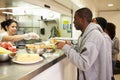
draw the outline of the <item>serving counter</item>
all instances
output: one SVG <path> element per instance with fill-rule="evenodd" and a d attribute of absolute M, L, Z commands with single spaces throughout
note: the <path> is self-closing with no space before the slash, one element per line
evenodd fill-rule
<path fill-rule="evenodd" d="M 52 66 L 60 61 L 65 58 L 65 57 L 64 53 L 60 50 L 57 50 L 53 53 L 44 53 L 49 56 L 46 57 L 46 58 L 39 62 L 32 64 L 19 64 L 15 63 L 10 60 L 6 62 L 0 62 L 0 80 L 31 80 L 33 77 L 33 80 L 34 80 L 34 77 L 43 72 Z M 41 80 L 40 78 L 39 80 Z"/>

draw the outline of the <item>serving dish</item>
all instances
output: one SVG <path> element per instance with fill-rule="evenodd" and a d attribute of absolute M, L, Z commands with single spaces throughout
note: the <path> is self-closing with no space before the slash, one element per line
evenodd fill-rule
<path fill-rule="evenodd" d="M 51 48 L 47 48 L 46 51 L 47 53 L 51 53 L 55 52 L 55 49 Z"/>
<path fill-rule="evenodd" d="M 10 58 L 8 53 L 4 53 L 6 54 L 0 54 L 0 61 L 8 61 Z"/>
<path fill-rule="evenodd" d="M 43 59 L 41 56 L 40 59 L 36 61 L 28 62 L 24 62 L 16 61 L 14 57 L 12 60 L 12 62 L 19 64 L 31 64 L 36 63 L 44 60 Z"/>

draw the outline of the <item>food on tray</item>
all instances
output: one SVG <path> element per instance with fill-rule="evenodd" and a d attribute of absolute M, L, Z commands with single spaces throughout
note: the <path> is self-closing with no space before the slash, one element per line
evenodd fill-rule
<path fill-rule="evenodd" d="M 39 54 L 29 54 L 25 53 L 27 54 L 16 54 L 15 59 L 16 61 L 21 62 L 33 62 L 41 60 L 41 56 L 40 58 Z"/>
<path fill-rule="evenodd" d="M 0 47 L 0 54 L 5 54 L 12 53 L 12 52 L 2 47 Z"/>
<path fill-rule="evenodd" d="M 47 47 L 46 52 L 51 53 L 55 51 L 56 50 L 52 48 L 48 48 Z"/>
<path fill-rule="evenodd" d="M 29 49 L 34 48 L 34 44 L 27 44 L 25 45 L 27 49 L 28 47 Z"/>
<path fill-rule="evenodd" d="M 18 50 L 14 47 L 10 47 L 7 49 L 13 52 L 16 52 Z"/>
<path fill-rule="evenodd" d="M 57 47 L 55 44 L 50 43 L 46 45 L 47 47 L 46 48 L 46 52 L 54 52 Z"/>
<path fill-rule="evenodd" d="M 50 43 L 56 44 L 58 41 L 57 39 L 53 38 L 50 40 Z"/>
<path fill-rule="evenodd" d="M 0 46 L 10 51 L 15 52 L 18 50 L 9 42 L 2 42 L 1 41 Z"/>
<path fill-rule="evenodd" d="M 60 42 L 66 42 L 66 40 L 60 40 L 55 38 L 51 38 L 53 39 L 50 39 L 50 43 L 52 44 L 56 44 Z"/>
<path fill-rule="evenodd" d="M 44 49 L 45 47 L 46 49 L 46 44 L 42 43 L 41 45 L 40 43 L 40 48 Z"/>
<path fill-rule="evenodd" d="M 0 46 L 6 49 L 8 49 L 8 47 L 12 47 L 12 44 L 8 42 L 2 42 L 1 41 Z"/>
<path fill-rule="evenodd" d="M 38 51 L 39 49 L 44 51 L 46 48 L 46 44 L 42 43 L 40 44 L 26 44 L 26 49 L 28 49 L 35 53 L 37 53 L 37 49 Z"/>
<path fill-rule="evenodd" d="M 46 48 L 46 44 L 42 43 L 43 44 L 36 44 L 38 45 L 34 44 L 26 44 L 26 48 L 31 49 L 36 48 L 34 49 L 42 48 Z"/>
<path fill-rule="evenodd" d="M 54 44 L 49 43 L 49 44 L 46 45 L 46 48 L 49 48 L 56 49 L 56 45 Z"/>

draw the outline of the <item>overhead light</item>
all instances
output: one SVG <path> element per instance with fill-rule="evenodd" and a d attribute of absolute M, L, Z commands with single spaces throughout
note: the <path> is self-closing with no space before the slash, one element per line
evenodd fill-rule
<path fill-rule="evenodd" d="M 7 8 L 0 8 L 0 10 L 3 10 L 14 9 L 11 7 Z"/>
<path fill-rule="evenodd" d="M 108 4 L 109 7 L 114 6 L 114 4 Z"/>
<path fill-rule="evenodd" d="M 8 14 L 14 14 L 11 12 L 3 12 L 1 13 Z"/>

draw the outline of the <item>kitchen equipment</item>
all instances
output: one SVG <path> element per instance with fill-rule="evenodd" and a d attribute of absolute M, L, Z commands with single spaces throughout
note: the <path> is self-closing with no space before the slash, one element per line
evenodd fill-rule
<path fill-rule="evenodd" d="M 38 56 L 40 56 L 45 59 L 45 57 L 43 55 L 45 51 L 45 49 L 37 49 L 36 53 L 40 55 Z"/>
<path fill-rule="evenodd" d="M 22 41 L 16 41 L 15 44 L 17 48 L 19 48 L 23 49 L 26 43 L 26 41 L 24 40 L 20 40 Z M 23 30 L 18 30 L 17 33 L 17 35 L 21 35 L 25 34 L 25 31 Z"/>
<path fill-rule="evenodd" d="M 10 58 L 14 58 L 17 53 L 10 53 L 9 56 Z"/>
<path fill-rule="evenodd" d="M 10 59 L 9 54 L 10 53 L 3 53 L 5 54 L 0 54 L 0 61 L 8 61 Z"/>
<path fill-rule="evenodd" d="M 45 28 L 41 28 L 40 31 L 41 34 L 44 35 L 45 35 Z"/>
<path fill-rule="evenodd" d="M 47 53 L 51 53 L 55 52 L 55 49 L 51 48 L 47 48 L 46 51 Z"/>
<path fill-rule="evenodd" d="M 30 54 L 39 54 L 39 56 L 43 57 L 45 60 L 45 57 L 41 54 L 44 54 L 45 50 L 46 49 L 41 49 L 39 48 L 35 50 L 32 50 L 26 47 L 26 52 Z"/>
<path fill-rule="evenodd" d="M 31 49 L 25 48 L 27 53 L 34 54 L 34 53 Z"/>

